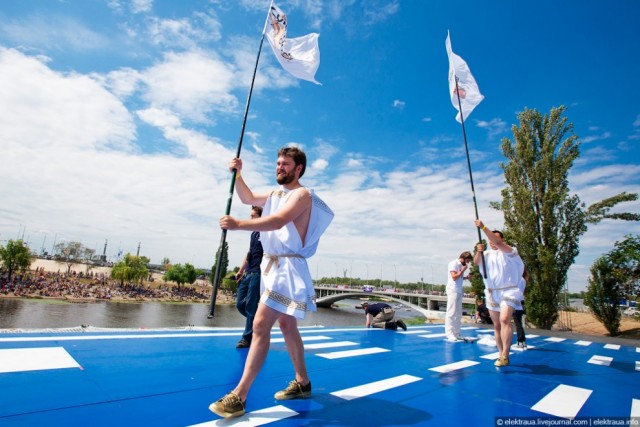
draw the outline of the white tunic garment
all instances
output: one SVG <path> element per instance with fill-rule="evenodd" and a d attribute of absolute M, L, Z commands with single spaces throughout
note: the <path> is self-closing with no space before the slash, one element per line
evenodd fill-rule
<path fill-rule="evenodd" d="M 262 232 L 260 238 L 265 253 L 261 264 L 262 278 L 261 282 L 262 288 L 261 302 L 273 309 L 300 319 L 304 319 L 307 311 L 316 311 L 315 293 L 311 276 L 306 259 L 315 254 L 320 238 L 331 222 L 334 216 L 332 210 L 310 189 L 312 199 L 311 212 L 306 237 L 304 245 L 293 222 L 288 223 L 278 230 Z M 282 187 L 278 190 L 274 190 L 268 198 L 263 209 L 263 216 L 267 216 L 276 212 L 287 203 L 292 192 Z"/>
<path fill-rule="evenodd" d="M 511 253 L 507 253 L 497 250 L 489 250 L 484 252 L 484 257 L 486 265 L 487 278 L 484 279 L 486 300 L 488 308 L 493 311 L 499 311 L 502 302 L 516 309 L 521 309 L 521 302 L 523 299 L 522 275 L 524 271 L 524 265 L 514 246 Z M 491 299 L 495 305 L 490 304 Z"/>

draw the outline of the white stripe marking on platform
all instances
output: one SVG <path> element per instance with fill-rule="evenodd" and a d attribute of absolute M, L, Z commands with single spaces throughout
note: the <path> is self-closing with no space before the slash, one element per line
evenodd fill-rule
<path fill-rule="evenodd" d="M 402 375 L 390 378 L 383 380 L 346 389 L 330 393 L 332 395 L 347 400 L 351 400 L 366 396 L 401 386 L 418 381 L 422 380 L 422 378 L 409 375 Z"/>
<path fill-rule="evenodd" d="M 426 338 L 439 338 L 444 337 L 447 335 L 444 333 L 439 333 L 437 334 L 423 335 L 419 335 L 419 337 Z"/>
<path fill-rule="evenodd" d="M 332 338 L 325 336 L 303 336 L 302 339 L 303 342 L 312 341 L 326 340 L 330 340 Z M 283 343 L 285 342 L 284 338 L 273 338 L 275 339 L 271 339 L 271 343 Z"/>
<path fill-rule="evenodd" d="M 350 346 L 357 345 L 357 343 L 356 342 L 346 341 L 336 341 L 338 342 L 333 342 L 319 343 L 304 345 L 305 350 L 306 349 L 320 349 L 338 347 Z"/>
<path fill-rule="evenodd" d="M 247 413 L 240 417 L 235 419 L 231 422 L 227 419 L 224 418 L 197 424 L 188 427 L 204 427 L 227 426 L 233 425 L 235 427 L 256 427 L 285 419 L 299 414 L 298 413 L 281 405 L 271 407 Z"/>
<path fill-rule="evenodd" d="M 561 384 L 534 405 L 531 409 L 543 413 L 569 419 L 573 419 L 577 414 L 591 394 L 592 390 L 565 385 Z"/>
<path fill-rule="evenodd" d="M 635 364 L 635 369 L 636 371 L 640 371 L 640 361 L 636 361 Z"/>
<path fill-rule="evenodd" d="M 0 350 L 0 373 L 30 371 L 54 369 L 75 368 L 82 368 L 63 347 L 45 347 L 43 348 L 34 348 L 6 349 Z"/>
<path fill-rule="evenodd" d="M 640 418 L 640 400 L 638 399 L 632 399 L 632 402 L 630 416 L 632 418 Z"/>
<path fill-rule="evenodd" d="M 423 329 L 409 329 L 406 331 L 399 331 L 399 333 L 404 334 L 426 334 L 430 334 L 431 332 L 431 331 Z"/>
<path fill-rule="evenodd" d="M 577 345 L 584 346 L 588 346 L 592 344 L 593 343 L 589 341 L 585 341 L 581 340 L 582 341 L 578 341 L 574 344 Z"/>
<path fill-rule="evenodd" d="M 596 355 L 595 355 L 586 363 L 588 363 L 605 366 L 609 366 L 613 360 L 613 358 L 611 357 Z"/>
<path fill-rule="evenodd" d="M 526 338 L 535 338 L 539 337 L 539 335 L 531 334 L 526 334 Z"/>
<path fill-rule="evenodd" d="M 550 337 L 546 339 L 545 340 L 545 341 L 556 342 L 562 342 L 566 340 L 565 338 L 555 337 Z"/>
<path fill-rule="evenodd" d="M 465 368 L 479 364 L 479 362 L 468 360 L 461 361 L 432 368 L 429 369 L 429 370 L 441 373 L 445 373 Z"/>
<path fill-rule="evenodd" d="M 622 345 L 612 344 L 607 344 L 603 347 L 606 349 L 615 350 L 620 350 L 621 346 Z"/>
<path fill-rule="evenodd" d="M 315 355 L 328 359 L 336 359 L 350 357 L 366 355 L 387 352 L 391 350 L 377 347 L 373 347 L 371 348 L 366 348 L 355 350 L 349 350 L 336 352 L 326 353 L 319 353 Z"/>
<path fill-rule="evenodd" d="M 532 349 L 536 348 L 535 346 L 527 345 L 527 347 L 526 348 L 518 347 L 517 344 L 513 344 L 510 348 L 511 350 L 521 352 Z"/>
<path fill-rule="evenodd" d="M 479 357 L 490 360 L 495 360 L 499 358 L 500 354 L 499 352 L 494 352 L 496 353 L 492 353 L 481 356 Z M 511 355 L 514 353 L 510 352 L 509 355 Z"/>

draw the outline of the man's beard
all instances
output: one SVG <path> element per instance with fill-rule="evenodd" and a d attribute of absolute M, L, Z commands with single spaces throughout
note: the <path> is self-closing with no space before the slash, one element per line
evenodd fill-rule
<path fill-rule="evenodd" d="M 281 185 L 285 185 L 291 183 L 295 179 L 295 175 L 293 169 L 290 173 L 283 175 L 278 175 L 276 179 L 278 184 Z"/>

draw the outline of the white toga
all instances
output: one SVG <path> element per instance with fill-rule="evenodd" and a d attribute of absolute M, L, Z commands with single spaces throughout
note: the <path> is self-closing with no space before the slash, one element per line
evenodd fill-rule
<path fill-rule="evenodd" d="M 484 259 L 486 263 L 486 268 L 487 278 L 484 278 L 487 307 L 491 310 L 496 311 L 500 311 L 500 304 L 504 303 L 517 309 L 521 309 L 521 302 L 524 298 L 523 293 L 524 289 L 522 284 L 523 280 L 524 265 L 522 260 L 518 254 L 517 250 L 514 246 L 511 253 L 507 253 L 497 250 L 489 250 L 484 252 Z M 492 299 L 494 303 L 494 307 L 489 304 Z"/>
<path fill-rule="evenodd" d="M 307 311 L 316 311 L 315 293 L 311 276 L 306 259 L 315 254 L 320 238 L 331 222 L 334 216 L 332 210 L 310 189 L 312 200 L 311 211 L 304 245 L 293 222 L 288 223 L 278 230 L 261 232 L 260 240 L 263 246 L 264 254 L 261 265 L 262 277 L 261 283 L 262 291 L 261 302 L 273 309 L 300 319 L 304 319 Z M 263 210 L 263 216 L 267 216 L 276 212 L 288 201 L 292 191 L 282 188 L 274 190 L 266 200 Z"/>

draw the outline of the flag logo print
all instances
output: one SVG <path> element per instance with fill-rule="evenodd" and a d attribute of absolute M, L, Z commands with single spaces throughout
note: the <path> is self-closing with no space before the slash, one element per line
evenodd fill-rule
<path fill-rule="evenodd" d="M 287 60 L 291 60 L 293 59 L 290 53 L 285 51 L 286 42 L 287 26 L 287 18 L 285 14 L 276 6 L 272 4 L 270 12 L 270 20 L 273 31 L 273 37 L 275 44 L 279 47 L 281 56 Z"/>
<path fill-rule="evenodd" d="M 276 5 L 272 3 L 267 16 L 269 25 L 265 34 L 276 58 L 282 67 L 289 73 L 297 78 L 320 84 L 315 79 L 315 74 L 319 66 L 320 60 L 320 53 L 318 45 L 318 40 L 319 34 L 315 33 L 311 33 L 301 37 L 291 38 L 287 38 L 288 22 L 287 15 Z"/>

